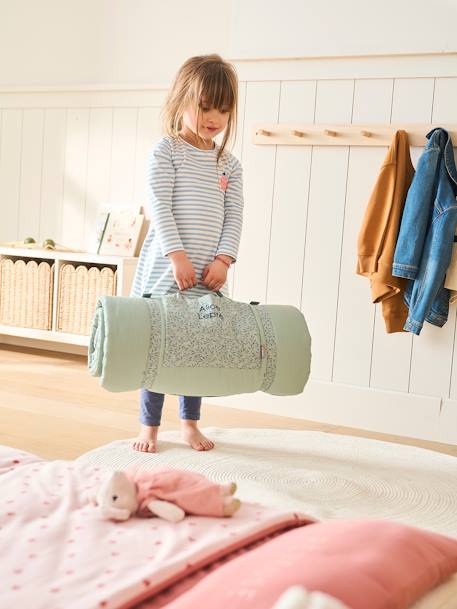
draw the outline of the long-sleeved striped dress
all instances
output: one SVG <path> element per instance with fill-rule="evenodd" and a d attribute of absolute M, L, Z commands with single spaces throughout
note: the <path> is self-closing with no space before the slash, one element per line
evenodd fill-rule
<path fill-rule="evenodd" d="M 225 151 L 217 165 L 218 146 L 211 150 L 201 150 L 179 138 L 166 136 L 161 139 L 151 152 L 148 161 L 148 200 L 151 217 L 151 226 L 142 248 L 131 292 L 131 296 L 159 296 L 178 292 L 168 253 L 178 250 L 185 250 L 195 269 L 199 281 L 204 268 L 218 254 L 228 255 L 236 259 L 241 235 L 243 206 L 242 169 L 240 162 L 230 153 Z M 208 293 L 208 289 L 201 284 L 183 293 L 192 296 L 199 296 Z M 227 295 L 226 285 L 221 291 Z"/>

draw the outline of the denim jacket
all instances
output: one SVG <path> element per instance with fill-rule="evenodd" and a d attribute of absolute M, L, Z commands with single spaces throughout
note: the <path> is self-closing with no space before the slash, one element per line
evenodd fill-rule
<path fill-rule="evenodd" d="M 445 275 L 450 262 L 457 220 L 457 172 L 455 164 L 452 141 L 447 131 L 441 128 L 435 128 L 426 135 L 428 141 L 418 162 L 415 175 L 408 192 L 395 251 L 392 272 L 394 276 L 410 279 L 405 294 L 405 301 L 409 308 L 409 314 L 403 329 L 419 335 L 425 320 L 434 325 L 441 327 L 447 322 L 450 292 L 444 286 Z"/>

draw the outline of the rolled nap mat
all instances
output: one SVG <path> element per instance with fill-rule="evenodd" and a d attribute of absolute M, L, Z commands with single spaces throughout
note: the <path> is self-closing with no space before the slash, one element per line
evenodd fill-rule
<path fill-rule="evenodd" d="M 309 376 L 311 356 L 311 339 L 305 319 L 296 307 L 284 305 L 262 305 L 237 302 L 212 292 L 198 298 L 185 296 L 179 293 L 155 298 L 104 296 L 98 301 L 91 331 L 88 359 L 90 374 L 101 378 L 101 385 L 109 391 L 118 392 L 133 390 L 143 387 L 151 391 L 167 394 L 193 396 L 220 396 L 261 391 L 275 395 L 294 395 L 302 392 Z"/>

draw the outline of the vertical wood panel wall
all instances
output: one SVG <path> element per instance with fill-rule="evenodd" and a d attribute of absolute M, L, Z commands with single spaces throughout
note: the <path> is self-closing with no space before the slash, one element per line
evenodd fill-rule
<path fill-rule="evenodd" d="M 357 235 L 365 207 L 387 149 L 374 147 L 320 147 L 254 146 L 251 142 L 252 124 L 264 121 L 333 123 L 392 122 L 454 123 L 457 100 L 457 78 L 385 78 L 246 81 L 240 83 L 240 116 L 235 154 L 241 159 L 244 169 L 245 217 L 239 260 L 229 275 L 234 299 L 296 305 L 305 313 L 313 339 L 312 379 L 303 395 L 290 398 L 276 398 L 259 394 L 220 399 L 211 398 L 211 402 L 443 441 L 457 443 L 457 362 L 455 356 L 456 307 L 451 307 L 448 323 L 441 330 L 426 324 L 421 336 L 385 333 L 380 307 L 371 305 L 368 280 L 355 275 Z M 148 151 L 161 134 L 159 113 L 165 91 L 0 93 L 0 242 L 32 236 L 39 240 L 52 238 L 66 246 L 87 247 L 99 209 L 108 206 L 127 206 L 135 208 L 145 204 L 145 159 Z M 422 150 L 412 149 L 414 164 Z"/>

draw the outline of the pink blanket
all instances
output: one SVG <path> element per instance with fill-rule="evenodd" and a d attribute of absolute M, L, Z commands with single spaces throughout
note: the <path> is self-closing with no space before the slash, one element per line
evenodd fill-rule
<path fill-rule="evenodd" d="M 24 608 L 43 609 L 116 609 L 129 607 L 156 593 L 191 573 L 232 551 L 279 530 L 307 523 L 314 520 L 302 514 L 269 509 L 253 504 L 245 504 L 233 518 L 188 517 L 176 525 L 156 518 L 146 519 L 134 518 L 122 523 L 105 522 L 86 500 L 100 480 L 100 468 L 63 461 L 45 461 L 34 455 L 6 447 L 0 447 L 0 609 Z"/>

